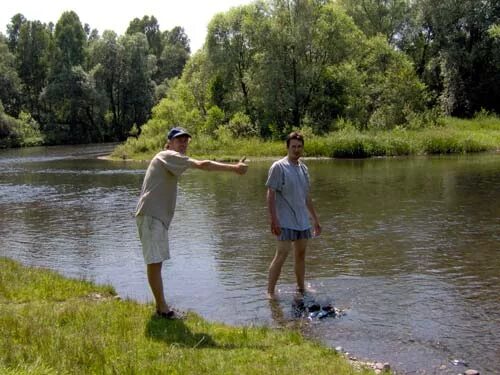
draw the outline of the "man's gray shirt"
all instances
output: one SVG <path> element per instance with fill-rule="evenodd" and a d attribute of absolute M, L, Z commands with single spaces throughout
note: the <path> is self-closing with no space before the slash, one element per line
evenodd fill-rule
<path fill-rule="evenodd" d="M 291 229 L 302 231 L 311 228 L 306 201 L 309 191 L 310 183 L 308 169 L 300 160 L 298 165 L 291 163 L 286 157 L 273 163 L 269 171 L 266 186 L 276 192 L 276 210 L 279 222 L 281 227 Z"/>

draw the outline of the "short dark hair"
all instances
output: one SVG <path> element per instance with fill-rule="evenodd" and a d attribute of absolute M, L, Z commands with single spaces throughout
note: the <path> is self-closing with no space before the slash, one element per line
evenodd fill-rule
<path fill-rule="evenodd" d="M 286 141 L 287 148 L 289 147 L 290 143 L 291 140 L 294 139 L 299 140 L 304 146 L 304 138 L 302 134 L 296 131 L 292 132 L 287 136 Z"/>

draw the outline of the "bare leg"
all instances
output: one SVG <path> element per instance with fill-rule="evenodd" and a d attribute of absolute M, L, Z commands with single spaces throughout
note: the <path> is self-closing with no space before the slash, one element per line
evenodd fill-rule
<path fill-rule="evenodd" d="M 305 277 L 305 258 L 307 242 L 307 239 L 300 239 L 302 240 L 297 240 L 293 242 L 295 263 L 295 272 L 297 283 L 297 291 L 302 294 L 305 292 L 305 287 L 304 283 Z"/>
<path fill-rule="evenodd" d="M 158 263 L 147 264 L 147 273 L 149 284 L 155 299 L 157 311 L 162 312 L 168 312 L 169 308 L 165 300 L 163 288 L 162 276 L 161 272 L 162 266 L 162 262 Z"/>
<path fill-rule="evenodd" d="M 274 258 L 269 268 L 268 283 L 268 296 L 272 298 L 275 292 L 275 287 L 280 275 L 282 267 L 290 251 L 291 247 L 291 241 L 278 241 L 276 253 Z"/>

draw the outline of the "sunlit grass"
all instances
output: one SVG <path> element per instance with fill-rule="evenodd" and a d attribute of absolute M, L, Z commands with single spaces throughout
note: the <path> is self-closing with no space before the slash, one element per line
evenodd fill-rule
<path fill-rule="evenodd" d="M 99 286 L 85 281 L 71 280 L 47 270 L 25 267 L 11 260 L 0 258 L 0 367 L 0 373 L 7 374 L 252 374 L 369 374 L 369 370 L 356 370 L 343 358 L 330 349 L 304 338 L 299 331 L 292 329 L 273 329 L 266 327 L 232 327 L 222 324 L 210 323 L 193 313 L 188 313 L 186 319 L 181 321 L 159 320 L 152 316 L 153 307 L 128 300 L 119 300 L 110 286 Z"/>

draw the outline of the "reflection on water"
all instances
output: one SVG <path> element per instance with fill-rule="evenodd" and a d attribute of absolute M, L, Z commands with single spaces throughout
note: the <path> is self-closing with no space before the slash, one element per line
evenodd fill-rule
<path fill-rule="evenodd" d="M 321 303 L 333 303 L 348 312 L 342 319 L 327 319 L 311 324 L 307 332 L 332 346 L 340 345 L 357 356 L 391 362 L 397 370 L 416 373 L 457 374 L 465 369 L 449 364 L 451 359 L 462 359 L 484 373 L 500 373 L 500 204 L 500 156 L 488 154 L 429 158 L 307 161 L 312 177 L 313 195 L 324 229 L 322 236 L 312 240 L 307 260 L 307 277 L 315 299 Z M 121 295 L 144 301 L 151 301 L 133 215 L 146 164 L 101 161 L 94 157 L 108 152 L 113 146 L 86 146 L 0 151 L 0 254 L 20 260 L 25 264 L 50 267 L 72 277 L 81 277 L 112 284 Z M 179 188 L 178 209 L 171 228 L 171 259 L 164 271 L 167 298 L 178 308 L 195 310 L 208 319 L 237 324 L 293 324 L 294 278 L 291 259 L 286 263 L 279 283 L 280 297 L 271 307 L 265 296 L 267 269 L 273 255 L 275 243 L 268 229 L 264 185 L 270 161 L 252 162 L 247 176 L 189 171 L 182 177 Z"/>

